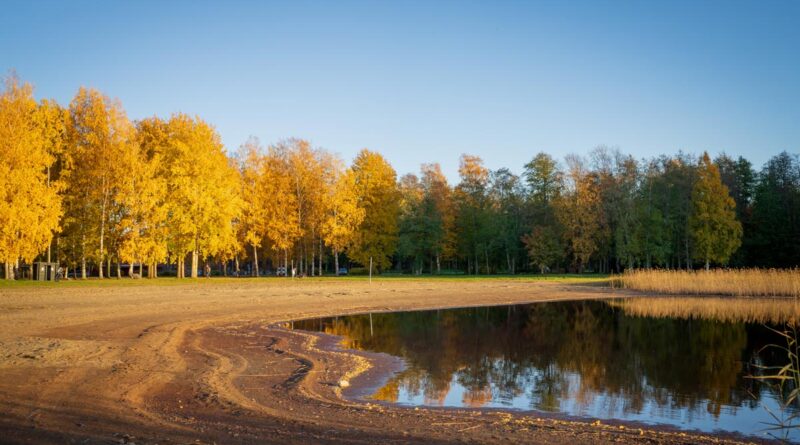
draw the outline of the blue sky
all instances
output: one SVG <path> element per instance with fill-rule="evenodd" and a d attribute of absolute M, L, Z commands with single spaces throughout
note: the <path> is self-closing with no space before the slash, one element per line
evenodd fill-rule
<path fill-rule="evenodd" d="M 483 2 L 461 1 L 310 1 L 264 2 L 4 1 L 0 31 L 0 70 L 16 69 L 20 77 L 35 84 L 38 97 L 51 97 L 66 105 L 81 85 L 93 87 L 121 100 L 131 119 L 180 111 L 200 116 L 216 126 L 229 150 L 255 134 L 266 144 L 290 137 L 303 137 L 350 160 L 363 147 L 382 152 L 401 174 L 418 170 L 420 162 L 440 162 L 451 180 L 455 178 L 461 153 L 480 154 L 490 168 L 508 167 L 517 173 L 534 154 L 543 150 L 560 158 L 569 153 L 586 153 L 598 145 L 616 146 L 639 157 L 683 151 L 744 155 L 758 167 L 779 151 L 800 152 L 800 1 L 693 1 L 685 2 L 623 1 Z"/>

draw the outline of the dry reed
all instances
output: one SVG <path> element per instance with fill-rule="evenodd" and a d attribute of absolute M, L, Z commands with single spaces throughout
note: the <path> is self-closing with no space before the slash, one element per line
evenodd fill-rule
<path fill-rule="evenodd" d="M 614 279 L 614 284 L 626 288 L 646 292 L 676 295 L 719 295 L 743 297 L 800 297 L 800 269 L 717 269 L 708 271 L 660 270 L 648 270 L 640 269 L 627 271 L 621 276 Z"/>
<path fill-rule="evenodd" d="M 704 319 L 732 322 L 765 323 L 776 325 L 794 321 L 800 319 L 800 305 L 796 299 L 708 297 L 655 297 L 651 298 L 634 298 L 611 301 L 609 305 L 623 310 L 625 314 L 633 316 L 641 316 L 661 318 Z"/>

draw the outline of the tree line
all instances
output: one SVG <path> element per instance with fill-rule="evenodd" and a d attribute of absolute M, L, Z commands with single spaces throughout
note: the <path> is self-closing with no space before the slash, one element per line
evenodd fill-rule
<path fill-rule="evenodd" d="M 160 265 L 168 264 L 178 277 L 197 276 L 206 264 L 223 273 L 244 273 L 257 276 L 281 268 L 309 275 L 338 272 L 342 264 L 370 266 L 381 272 L 480 274 L 561 271 L 618 272 L 626 268 L 689 268 L 715 265 L 789 267 L 800 265 L 800 163 L 797 156 L 784 152 L 773 157 L 757 172 L 745 158 L 674 155 L 641 160 L 607 147 L 597 147 L 586 157 L 570 155 L 562 163 L 545 153 L 535 155 L 518 176 L 506 168 L 490 171 L 478 156 L 461 156 L 458 183 L 451 186 L 437 163 L 422 164 L 420 173 L 399 177 L 383 155 L 365 149 L 348 165 L 338 156 L 301 139 L 289 139 L 266 146 L 253 137 L 229 154 L 213 126 L 196 116 L 181 114 L 130 121 L 121 104 L 96 90 L 81 88 L 68 106 L 34 98 L 32 87 L 9 75 L 0 98 L 0 256 L 6 278 L 12 278 L 22 263 L 56 261 L 79 277 L 106 277 L 137 273 L 157 277 Z"/>

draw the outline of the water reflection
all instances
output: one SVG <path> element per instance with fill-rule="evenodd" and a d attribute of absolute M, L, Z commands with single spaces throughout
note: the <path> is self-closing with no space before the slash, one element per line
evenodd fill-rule
<path fill-rule="evenodd" d="M 682 427 L 712 431 L 718 429 L 754 434 L 765 427 L 761 423 L 771 420 L 763 405 L 777 410 L 776 396 L 760 383 L 743 376 L 759 372 L 750 363 L 773 365 L 786 362 L 775 350 L 761 350 L 764 345 L 781 341 L 775 334 L 759 324 L 698 318 L 649 317 L 625 307 L 623 302 L 584 301 L 533 304 L 529 305 L 361 315 L 294 322 L 294 327 L 343 336 L 343 347 L 388 353 L 406 359 L 407 368 L 389 379 L 372 397 L 385 401 L 417 405 L 520 408 L 598 417 L 673 424 Z"/>

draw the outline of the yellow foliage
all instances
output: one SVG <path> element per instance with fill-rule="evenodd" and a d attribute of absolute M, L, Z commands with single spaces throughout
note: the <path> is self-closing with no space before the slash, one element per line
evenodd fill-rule
<path fill-rule="evenodd" d="M 167 194 L 165 200 L 168 213 L 167 221 L 169 250 L 177 258 L 180 275 L 183 269 L 183 257 L 188 253 L 192 253 L 192 276 L 196 276 L 199 256 L 208 257 L 230 252 L 237 243 L 233 221 L 238 217 L 242 205 L 239 196 L 239 177 L 225 154 L 219 137 L 214 128 L 197 117 L 193 118 L 183 114 L 172 115 L 167 125 L 167 141 L 163 148 L 159 174 L 165 179 Z"/>
<path fill-rule="evenodd" d="M 106 257 L 107 239 L 112 232 L 118 236 L 123 229 L 118 216 L 122 211 L 122 204 L 116 200 L 125 168 L 119 161 L 124 157 L 134 142 L 134 130 L 119 102 L 108 98 L 97 90 L 81 88 L 69 106 L 68 147 L 65 157 L 69 192 L 66 196 L 69 226 L 65 229 L 81 239 L 82 258 L 94 257 L 101 266 Z M 102 278 L 102 267 L 99 274 Z"/>
<path fill-rule="evenodd" d="M 59 226 L 59 219 L 62 213 L 60 197 L 57 192 L 58 185 L 48 180 L 48 170 L 53 163 L 60 146 L 56 141 L 59 114 L 45 101 L 40 108 L 33 97 L 33 88 L 28 84 L 21 84 L 16 77 L 12 76 L 5 80 L 5 87 L 0 98 L 0 261 L 9 264 L 21 259 L 31 261 L 49 245 L 55 232 Z"/>
<path fill-rule="evenodd" d="M 137 125 L 136 142 L 118 161 L 124 166 L 121 175 L 121 186 L 118 191 L 117 199 L 126 208 L 121 224 L 126 228 L 119 250 L 119 256 L 122 261 L 133 263 L 144 263 L 150 265 L 164 261 L 167 257 L 167 239 L 166 222 L 167 218 L 166 195 L 166 178 L 158 174 L 164 148 L 168 141 L 165 122 L 157 118 L 141 120 Z"/>
<path fill-rule="evenodd" d="M 356 187 L 356 178 L 354 173 L 350 168 L 339 174 L 333 187 L 328 189 L 328 197 L 329 211 L 322 227 L 324 242 L 337 253 L 342 252 L 348 248 L 354 240 L 357 231 L 365 216 L 365 210 L 360 205 Z"/>
<path fill-rule="evenodd" d="M 380 270 L 391 266 L 390 257 L 393 253 L 397 244 L 398 232 L 397 222 L 399 211 L 399 195 L 396 182 L 396 173 L 389 163 L 378 153 L 364 149 L 358 154 L 352 166 L 355 177 L 355 186 L 359 199 L 359 205 L 365 210 L 365 216 L 349 253 L 350 258 L 363 265 L 367 266 L 372 258 L 374 267 Z"/>

